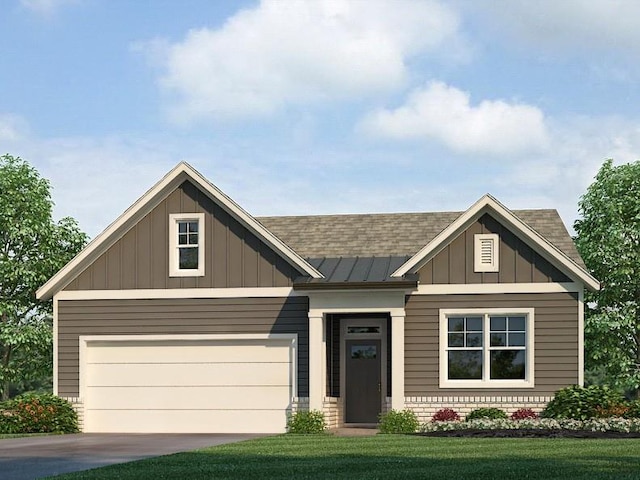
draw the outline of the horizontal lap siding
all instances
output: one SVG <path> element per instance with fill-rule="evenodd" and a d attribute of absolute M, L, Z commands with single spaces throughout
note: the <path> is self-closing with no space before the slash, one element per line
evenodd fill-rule
<path fill-rule="evenodd" d="M 110 335 L 213 334 L 292 334 L 298 334 L 298 396 L 308 396 L 308 299 L 304 297 L 287 298 L 203 299 L 106 300 L 60 300 L 58 305 L 58 393 L 62 396 L 77 397 L 79 393 L 79 335 Z"/>
<path fill-rule="evenodd" d="M 405 327 L 405 395 L 410 396 L 430 396 L 437 395 L 458 396 L 481 395 L 550 395 L 560 388 L 578 382 L 578 310 L 577 293 L 545 293 L 541 294 L 437 295 L 415 295 L 407 297 Z M 535 322 L 535 389 L 439 389 L 439 310 L 443 308 L 534 308 Z"/>

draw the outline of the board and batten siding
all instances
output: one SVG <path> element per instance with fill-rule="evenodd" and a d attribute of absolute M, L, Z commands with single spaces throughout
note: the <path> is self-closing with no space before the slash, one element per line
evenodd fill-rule
<path fill-rule="evenodd" d="M 109 300 L 58 300 L 58 395 L 65 397 L 79 397 L 79 335 L 126 335 L 201 334 L 298 334 L 298 356 L 297 360 L 298 396 L 308 396 L 308 297 L 290 297 L 284 298 L 189 299 Z"/>
<path fill-rule="evenodd" d="M 495 283 L 534 283 L 567 282 L 571 280 L 532 249 L 509 230 L 488 214 L 485 214 L 457 237 L 418 271 L 421 284 L 472 284 Z M 494 233 L 499 235 L 499 272 L 474 272 L 474 234 Z"/>
<path fill-rule="evenodd" d="M 196 288 L 271 287 L 289 287 L 300 273 L 273 250 L 191 183 L 186 181 L 127 232 L 64 289 L 67 290 L 98 290 Z M 205 275 L 201 277 L 169 277 L 169 215 L 177 213 L 205 213 Z"/>
<path fill-rule="evenodd" d="M 576 293 L 540 293 L 536 294 L 507 294 L 411 295 L 407 297 L 405 308 L 405 395 L 412 397 L 441 395 L 454 396 L 530 395 L 550 396 L 560 388 L 578 383 L 578 301 Z M 535 387 L 524 389 L 472 389 L 439 388 L 439 309 L 455 309 L 475 308 L 533 308 L 535 319 Z"/>

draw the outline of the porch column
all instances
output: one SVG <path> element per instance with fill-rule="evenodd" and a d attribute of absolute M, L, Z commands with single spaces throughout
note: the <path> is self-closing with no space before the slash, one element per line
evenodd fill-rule
<path fill-rule="evenodd" d="M 309 313 L 309 409 L 322 411 L 323 407 L 324 394 L 325 388 L 324 389 L 325 382 L 323 378 L 323 365 L 325 360 L 322 354 L 325 352 L 324 343 L 323 313 L 311 311 Z"/>
<path fill-rule="evenodd" d="M 400 312 L 392 312 L 391 317 L 391 337 L 392 341 L 391 356 L 392 373 L 391 390 L 391 408 L 395 410 L 400 410 L 404 409 L 405 392 L 404 391 L 404 348 L 405 344 L 404 327 L 405 316 L 404 311 Z"/>

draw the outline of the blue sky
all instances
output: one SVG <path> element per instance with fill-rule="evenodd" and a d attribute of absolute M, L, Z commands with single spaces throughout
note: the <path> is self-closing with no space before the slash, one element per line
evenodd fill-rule
<path fill-rule="evenodd" d="M 640 3 L 631 0 L 499 1 L 349 1 L 345 0 L 212 2 L 207 0 L 0 0 L 0 71 L 0 151 L 25 158 L 52 182 L 56 217 L 72 215 L 91 236 L 96 235 L 179 161 L 188 161 L 253 215 L 465 210 L 487 191 L 511 208 L 557 208 L 569 227 L 577 216 L 577 202 L 606 157 L 620 164 L 640 158 L 640 28 Z"/>

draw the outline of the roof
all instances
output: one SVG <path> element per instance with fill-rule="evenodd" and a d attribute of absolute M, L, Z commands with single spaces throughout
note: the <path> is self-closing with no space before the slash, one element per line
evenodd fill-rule
<path fill-rule="evenodd" d="M 360 285 L 370 288 L 415 284 L 417 270 L 485 212 L 489 213 L 511 230 L 544 253 L 549 260 L 561 267 L 573 278 L 595 291 L 600 287 L 598 281 L 589 274 L 557 212 L 553 210 L 510 210 L 488 194 L 464 212 L 444 212 L 268 217 L 254 218 L 214 185 L 188 164 L 182 161 L 92 241 L 73 259 L 36 292 L 37 299 L 46 300 L 62 289 L 112 245 L 183 182 L 189 180 L 279 254 L 302 274 L 295 283 L 313 288 L 330 288 L 334 285 L 356 287 Z"/>
<path fill-rule="evenodd" d="M 357 214 L 301 216 L 256 217 L 262 224 L 302 256 L 306 258 L 333 257 L 370 257 L 413 256 L 465 212 L 425 212 L 416 213 Z M 576 248 L 557 211 L 553 209 L 538 209 L 534 210 L 512 210 L 513 213 L 582 268 L 586 268 Z"/>
<path fill-rule="evenodd" d="M 364 287 L 368 288 L 385 287 L 415 287 L 417 283 L 417 276 L 409 274 L 401 277 L 394 277 L 390 275 L 408 261 L 411 256 L 386 256 L 382 257 L 334 257 L 312 258 L 307 261 L 323 274 L 324 278 L 318 279 L 303 277 L 296 279 L 295 285 L 306 289 L 315 288 L 329 288 L 334 285 L 342 287 L 349 286 L 355 288 Z"/>
<path fill-rule="evenodd" d="M 100 234 L 91 241 L 83 250 L 58 272 L 35 293 L 39 300 L 47 300 L 61 290 L 89 265 L 94 261 L 183 182 L 190 181 L 254 234 L 277 252 L 298 271 L 313 278 L 322 278 L 321 274 L 296 252 L 283 242 L 224 193 L 188 164 L 184 162 L 180 162 Z"/>
<path fill-rule="evenodd" d="M 485 214 L 489 214 L 522 240 L 575 281 L 583 283 L 588 289 L 595 291 L 600 288 L 599 282 L 583 267 L 579 265 L 556 246 L 489 194 L 486 194 L 464 212 L 391 275 L 393 277 L 401 277 L 408 273 L 415 272 L 464 231 Z"/>

